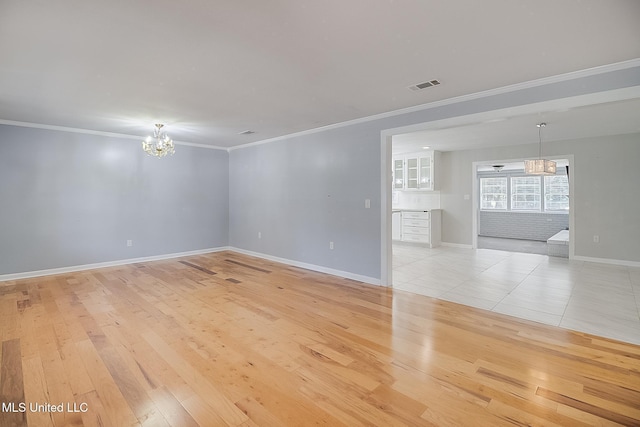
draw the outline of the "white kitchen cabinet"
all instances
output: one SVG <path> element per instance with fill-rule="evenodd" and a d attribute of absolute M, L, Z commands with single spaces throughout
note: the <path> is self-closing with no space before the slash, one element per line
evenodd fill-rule
<path fill-rule="evenodd" d="M 393 190 L 421 190 L 425 191 L 434 190 L 434 151 L 425 151 L 422 152 L 393 157 Z"/>
<path fill-rule="evenodd" d="M 405 242 L 411 242 L 425 244 L 432 248 L 440 245 L 441 241 L 441 211 L 438 209 L 428 211 L 402 211 L 401 228 L 401 240 Z"/>
<path fill-rule="evenodd" d="M 402 222 L 402 212 L 400 211 L 393 211 L 392 214 L 392 240 L 397 240 L 395 241 L 401 240 Z"/>
<path fill-rule="evenodd" d="M 400 190 L 404 189 L 405 183 L 405 165 L 404 167 L 405 162 L 404 157 L 393 157 L 393 189 Z"/>
<path fill-rule="evenodd" d="M 418 169 L 419 167 L 418 176 L 419 176 L 418 189 L 423 190 L 434 190 L 434 180 L 433 169 L 434 159 L 432 153 L 427 156 L 423 155 L 418 157 Z"/>

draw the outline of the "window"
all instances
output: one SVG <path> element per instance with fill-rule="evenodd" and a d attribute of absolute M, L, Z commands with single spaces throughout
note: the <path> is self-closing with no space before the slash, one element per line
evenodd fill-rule
<path fill-rule="evenodd" d="M 544 207 L 545 211 L 569 211 L 569 183 L 566 175 L 555 175 L 553 176 L 544 176 Z"/>
<path fill-rule="evenodd" d="M 481 205 L 481 209 L 490 210 L 507 210 L 507 177 L 497 177 L 495 178 L 481 178 L 480 181 Z"/>
<path fill-rule="evenodd" d="M 541 180 L 539 176 L 520 176 L 520 177 L 511 177 L 511 210 L 541 210 Z"/>
<path fill-rule="evenodd" d="M 569 210 L 569 184 L 567 175 L 538 176 L 534 175 L 524 175 L 522 170 L 503 171 L 499 174 L 487 171 L 478 173 L 479 182 L 479 205 L 481 210 L 500 210 L 510 212 L 542 212 L 567 214 Z"/>

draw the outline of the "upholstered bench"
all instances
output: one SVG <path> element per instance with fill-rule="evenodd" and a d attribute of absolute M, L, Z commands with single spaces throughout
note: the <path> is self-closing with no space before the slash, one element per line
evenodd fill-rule
<path fill-rule="evenodd" d="M 569 254 L 569 230 L 562 230 L 547 240 L 547 252 L 549 256 L 563 257 L 568 258 Z"/>

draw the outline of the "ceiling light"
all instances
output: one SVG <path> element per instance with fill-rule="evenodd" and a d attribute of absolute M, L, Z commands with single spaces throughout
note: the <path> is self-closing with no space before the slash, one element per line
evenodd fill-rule
<path fill-rule="evenodd" d="M 428 150 L 432 147 L 429 146 L 423 146 L 422 149 Z"/>
<path fill-rule="evenodd" d="M 162 130 L 164 124 L 156 124 L 154 131 L 153 136 L 147 136 L 142 142 L 143 150 L 148 154 L 160 158 L 169 154 L 173 155 L 175 151 L 174 144 L 170 137 Z"/>
<path fill-rule="evenodd" d="M 533 175 L 556 175 L 556 162 L 550 160 L 542 159 L 542 136 L 541 134 L 542 130 L 546 125 L 546 123 L 540 123 L 536 125 L 539 130 L 539 154 L 538 159 L 532 160 L 525 160 L 524 164 L 525 166 L 525 173 Z"/>

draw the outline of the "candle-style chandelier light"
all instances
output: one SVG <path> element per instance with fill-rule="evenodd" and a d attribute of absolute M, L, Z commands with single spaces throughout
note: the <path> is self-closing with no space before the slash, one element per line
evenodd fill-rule
<path fill-rule="evenodd" d="M 156 123 L 153 136 L 147 136 L 142 142 L 143 150 L 148 154 L 160 158 L 165 156 L 168 154 L 173 155 L 175 151 L 174 143 L 171 139 L 162 129 L 165 125 Z"/>

